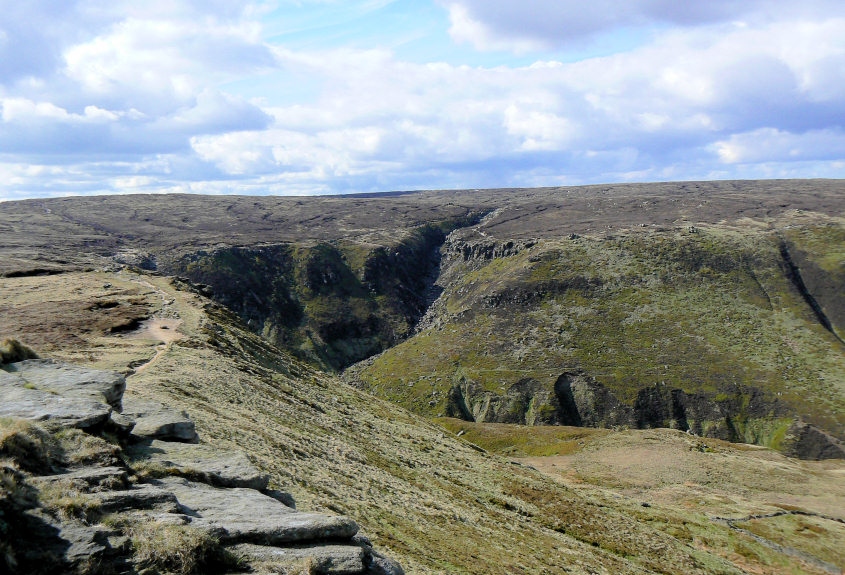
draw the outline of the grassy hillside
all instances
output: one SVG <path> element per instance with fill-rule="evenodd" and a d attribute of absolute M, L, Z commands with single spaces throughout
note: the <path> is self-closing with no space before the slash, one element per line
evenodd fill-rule
<path fill-rule="evenodd" d="M 236 313 L 253 332 L 318 366 L 334 371 L 390 348 L 386 353 L 353 370 L 348 379 L 420 413 L 490 421 L 637 427 L 668 426 L 722 438 L 765 444 L 808 457 L 842 455 L 823 433 L 843 439 L 843 334 L 845 330 L 843 180 L 781 180 L 777 181 L 689 182 L 501 190 L 426 191 L 370 196 L 304 198 L 168 196 L 66 198 L 0 204 L 0 276 L 14 277 L 83 269 L 113 269 L 128 264 L 209 284 L 204 292 Z M 131 301 L 111 313 L 133 322 Z M 93 311 L 81 308 L 77 323 L 83 329 Z M 449 236 L 438 278 L 439 244 Z"/>
<path fill-rule="evenodd" d="M 641 520 L 668 532 L 679 539 L 692 540 L 706 546 L 707 533 L 714 522 L 745 530 L 742 538 L 762 537 L 769 548 L 779 549 L 771 558 L 778 566 L 770 565 L 761 572 L 791 572 L 791 561 L 801 562 L 805 569 L 838 574 L 845 563 L 845 524 L 839 511 L 845 485 L 841 481 L 841 462 L 803 463 L 768 450 L 711 439 L 704 440 L 671 430 L 636 430 L 620 432 L 568 427 L 532 427 L 441 419 L 440 425 L 494 452 L 515 457 L 518 462 L 533 467 L 568 488 L 597 497 L 616 508 L 628 502 L 640 508 L 635 512 Z M 747 572 L 758 572 L 754 557 L 757 552 L 738 541 L 734 548 L 722 550 Z"/>
<path fill-rule="evenodd" d="M 692 226 L 676 231 L 650 231 L 519 243 L 490 240 L 469 232 L 453 234 L 446 246 L 440 279 L 443 293 L 412 338 L 349 371 L 347 377 L 370 391 L 423 414 L 512 423 L 557 423 L 692 428 L 696 433 L 779 448 L 795 415 L 842 438 L 845 434 L 845 347 L 837 335 L 842 326 L 833 309 L 842 302 L 845 237 L 840 219 L 824 219 L 779 233 L 766 226 Z M 592 413 L 568 413 L 560 389 L 562 378 L 588 380 Z M 819 294 L 820 309 L 814 309 L 800 279 L 811 262 L 820 262 L 811 269 L 816 285 L 838 286 L 839 291 Z M 790 252 L 800 254 L 790 268 L 783 255 Z M 686 413 L 676 413 L 680 401 Z"/>
<path fill-rule="evenodd" d="M 97 367 L 126 370 L 131 392 L 189 411 L 202 437 L 215 446 L 244 448 L 259 466 L 270 473 L 275 486 L 292 491 L 301 508 L 347 513 L 359 521 L 378 547 L 399 559 L 410 573 L 738 573 L 750 569 L 776 573 L 820 573 L 815 567 L 779 554 L 730 527 L 710 521 L 707 511 L 698 509 L 659 515 L 642 507 L 638 498 L 611 496 L 567 486 L 538 471 L 484 451 L 428 421 L 349 386 L 298 361 L 245 328 L 237 316 L 169 278 L 125 272 L 95 272 L 3 279 L 0 304 L 5 322 L 0 334 L 38 343 L 38 352 Z M 137 316 L 153 315 L 180 320 L 180 338 L 163 345 L 143 329 L 116 329 L 129 305 Z M 100 310 L 102 322 L 83 331 L 73 316 L 80 307 Z M 824 503 L 814 506 L 809 496 L 804 504 L 824 512 Z"/>

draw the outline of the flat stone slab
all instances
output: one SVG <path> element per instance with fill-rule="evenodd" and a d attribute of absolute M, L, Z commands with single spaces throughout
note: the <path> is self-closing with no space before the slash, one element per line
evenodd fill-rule
<path fill-rule="evenodd" d="M 84 397 L 67 396 L 37 388 L 31 383 L 16 374 L 10 373 L 0 370 L 0 417 L 12 417 L 58 425 L 63 427 L 84 429 L 102 424 L 109 418 L 112 408 L 104 402 Z"/>
<path fill-rule="evenodd" d="M 131 509 L 154 509 L 158 511 L 169 513 L 176 513 L 181 511 L 176 495 L 166 488 L 149 484 L 141 484 L 129 489 L 113 491 L 107 491 L 90 494 L 96 498 L 101 511 L 106 512 L 117 511 L 124 512 Z"/>
<path fill-rule="evenodd" d="M 158 466 L 170 473 L 222 487 L 240 487 L 261 490 L 267 487 L 269 477 L 255 468 L 243 452 L 235 451 L 221 450 L 208 445 L 169 442 L 154 440 L 148 443 L 142 443 L 130 447 L 125 451 L 133 461 Z"/>
<path fill-rule="evenodd" d="M 275 499 L 254 490 L 241 488 L 218 488 L 180 478 L 166 478 L 154 483 L 175 494 L 182 508 L 182 512 L 192 517 L 192 526 L 209 529 L 225 543 L 256 543 L 266 545 L 276 545 L 286 543 L 349 539 L 358 532 L 358 525 L 348 517 L 296 512 Z"/>
<path fill-rule="evenodd" d="M 131 435 L 148 439 L 166 439 L 189 442 L 198 441 L 194 423 L 185 412 L 167 407 L 158 402 L 139 399 L 128 396 L 124 398 L 122 415 L 136 421 Z"/>
<path fill-rule="evenodd" d="M 365 559 L 365 551 L 362 547 L 350 545 L 324 544 L 285 547 L 265 546 L 250 544 L 240 544 L 228 548 L 234 554 L 247 560 L 251 563 L 256 562 L 269 563 L 274 566 L 289 567 L 300 565 L 305 561 L 310 561 L 310 573 L 317 575 L 358 575 L 366 572 Z"/>
<path fill-rule="evenodd" d="M 296 509 L 296 505 L 294 497 L 290 493 L 278 490 L 273 490 L 263 489 L 262 492 L 267 495 L 275 499 L 280 502 L 284 505 L 294 510 Z"/>
<path fill-rule="evenodd" d="M 111 466 L 106 467 L 92 466 L 53 475 L 40 476 L 32 479 L 37 483 L 41 484 L 54 481 L 60 481 L 81 489 L 85 491 L 110 490 L 117 488 L 125 488 L 128 481 L 128 472 L 123 468 Z"/>
<path fill-rule="evenodd" d="M 116 372 L 97 370 L 48 359 L 34 359 L 5 365 L 3 369 L 22 378 L 34 388 L 68 397 L 85 398 L 108 404 L 115 409 L 119 409 L 125 388 L 125 378 Z"/>
<path fill-rule="evenodd" d="M 126 436 L 131 432 L 135 425 L 135 421 L 127 415 L 113 411 L 110 417 L 110 421 L 113 429 L 122 436 Z"/>
<path fill-rule="evenodd" d="M 371 561 L 367 575 L 405 575 L 404 570 L 399 563 L 374 551 L 372 553 Z"/>

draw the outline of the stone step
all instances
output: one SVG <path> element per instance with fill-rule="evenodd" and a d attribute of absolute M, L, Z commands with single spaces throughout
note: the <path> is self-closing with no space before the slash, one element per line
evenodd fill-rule
<path fill-rule="evenodd" d="M 219 488 L 181 478 L 158 479 L 154 484 L 175 494 L 184 513 L 192 518 L 192 526 L 209 529 L 225 543 L 254 543 L 266 545 L 274 545 L 297 542 L 306 542 L 349 539 L 357 533 L 358 525 L 348 517 L 296 512 L 273 498 L 251 489 L 239 488 Z"/>
<path fill-rule="evenodd" d="M 141 464 L 151 467 L 154 475 L 157 467 L 161 473 L 181 476 L 221 487 L 238 487 L 262 490 L 268 486 L 268 476 L 256 469 L 242 452 L 234 451 L 220 450 L 208 445 L 179 443 L 152 440 L 127 447 L 126 452 L 133 464 Z"/>
<path fill-rule="evenodd" d="M 104 513 L 113 512 L 124 512 L 128 510 L 145 509 L 154 509 L 161 512 L 178 513 L 182 511 L 176 496 L 171 490 L 156 485 L 146 484 L 140 484 L 125 490 L 107 491 L 90 494 L 96 499 L 100 511 Z"/>
<path fill-rule="evenodd" d="M 69 471 L 59 474 L 43 476 L 32 478 L 36 485 L 58 481 L 82 491 L 92 491 L 113 490 L 117 488 L 125 488 L 128 483 L 128 471 L 120 467 L 110 466 L 106 467 L 94 466 Z"/>
<path fill-rule="evenodd" d="M 157 402 L 126 396 L 123 401 L 122 415 L 134 420 L 135 424 L 131 432 L 133 436 L 145 439 L 158 439 L 188 442 L 194 442 L 198 440 L 194 423 L 185 412 L 167 407 Z"/>
<path fill-rule="evenodd" d="M 266 546 L 251 544 L 239 544 L 227 548 L 235 555 L 248 561 L 254 570 L 300 567 L 304 564 L 309 566 L 308 572 L 317 575 L 358 575 L 366 572 L 366 552 L 362 547 L 353 545 L 327 544 L 300 545 L 287 547 Z"/>

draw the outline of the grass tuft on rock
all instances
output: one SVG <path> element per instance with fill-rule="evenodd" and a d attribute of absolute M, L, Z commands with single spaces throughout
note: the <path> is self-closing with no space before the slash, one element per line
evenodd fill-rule
<path fill-rule="evenodd" d="M 42 507 L 50 513 L 65 520 L 78 519 L 88 523 L 95 522 L 102 515 L 100 501 L 93 495 L 86 493 L 69 483 L 61 481 L 56 481 L 42 486 L 39 490 L 39 497 Z"/>
<path fill-rule="evenodd" d="M 7 338 L 0 343 L 0 365 L 17 362 L 29 359 L 36 359 L 39 357 L 34 350 L 15 339 Z"/>
<path fill-rule="evenodd" d="M 118 455 L 122 452 L 119 445 L 105 438 L 92 435 L 82 430 L 71 428 L 59 430 L 54 436 L 58 442 L 62 453 L 63 463 L 72 466 L 99 464 L 105 466 L 118 464 Z"/>
<path fill-rule="evenodd" d="M 135 552 L 135 559 L 139 565 L 158 569 L 183 575 L 190 575 L 196 573 L 205 573 L 217 566 L 236 563 L 234 559 L 220 547 L 219 540 L 210 532 L 181 525 L 164 525 L 155 521 L 143 521 L 126 525 L 124 531 L 129 537 Z"/>
<path fill-rule="evenodd" d="M 39 426 L 31 422 L 16 418 L 0 418 L 0 454 L 9 458 L 22 469 L 33 472 L 47 471 L 60 460 L 62 451 L 59 443 L 55 437 Z"/>

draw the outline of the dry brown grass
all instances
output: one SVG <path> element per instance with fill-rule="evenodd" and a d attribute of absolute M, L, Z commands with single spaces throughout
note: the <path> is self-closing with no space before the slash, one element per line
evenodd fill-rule
<path fill-rule="evenodd" d="M 148 520 L 126 524 L 123 530 L 130 538 L 135 554 L 135 562 L 144 567 L 151 567 L 182 575 L 189 575 L 203 572 L 208 563 L 217 559 L 220 554 L 219 540 L 209 532 L 181 525 L 172 525 L 162 524 L 153 520 Z"/>
<path fill-rule="evenodd" d="M 29 471 L 38 472 L 48 471 L 50 467 L 61 459 L 61 446 L 54 436 L 36 424 L 25 420 L 14 418 L 0 418 L 0 454 L 10 458 L 22 469 Z"/>
<path fill-rule="evenodd" d="M 54 481 L 41 485 L 38 492 L 40 505 L 51 514 L 65 520 L 76 519 L 91 523 L 99 519 L 101 506 L 99 500 L 94 496 L 69 483 L 60 481 Z"/>
<path fill-rule="evenodd" d="M 36 359 L 39 357 L 34 350 L 15 339 L 11 338 L 5 338 L 0 345 L 0 365 L 10 363 L 31 359 Z"/>
<path fill-rule="evenodd" d="M 78 429 L 61 429 L 53 435 L 59 443 L 62 453 L 62 460 L 64 464 L 71 466 L 89 465 L 96 464 L 106 466 L 118 464 L 118 457 L 121 452 L 120 446 L 114 441 L 110 441 L 102 437 L 95 436 Z"/>
<path fill-rule="evenodd" d="M 0 336 L 21 340 L 52 356 L 55 349 L 71 347 L 88 347 L 99 337 L 107 334 L 118 333 L 135 327 L 151 313 L 142 288 L 134 284 L 114 281 L 112 285 L 96 274 L 84 275 L 67 274 L 56 276 L 42 276 L 4 279 L 4 297 L 0 305 L 0 315 L 3 319 Z M 85 297 L 79 298 L 80 293 L 85 293 Z"/>

